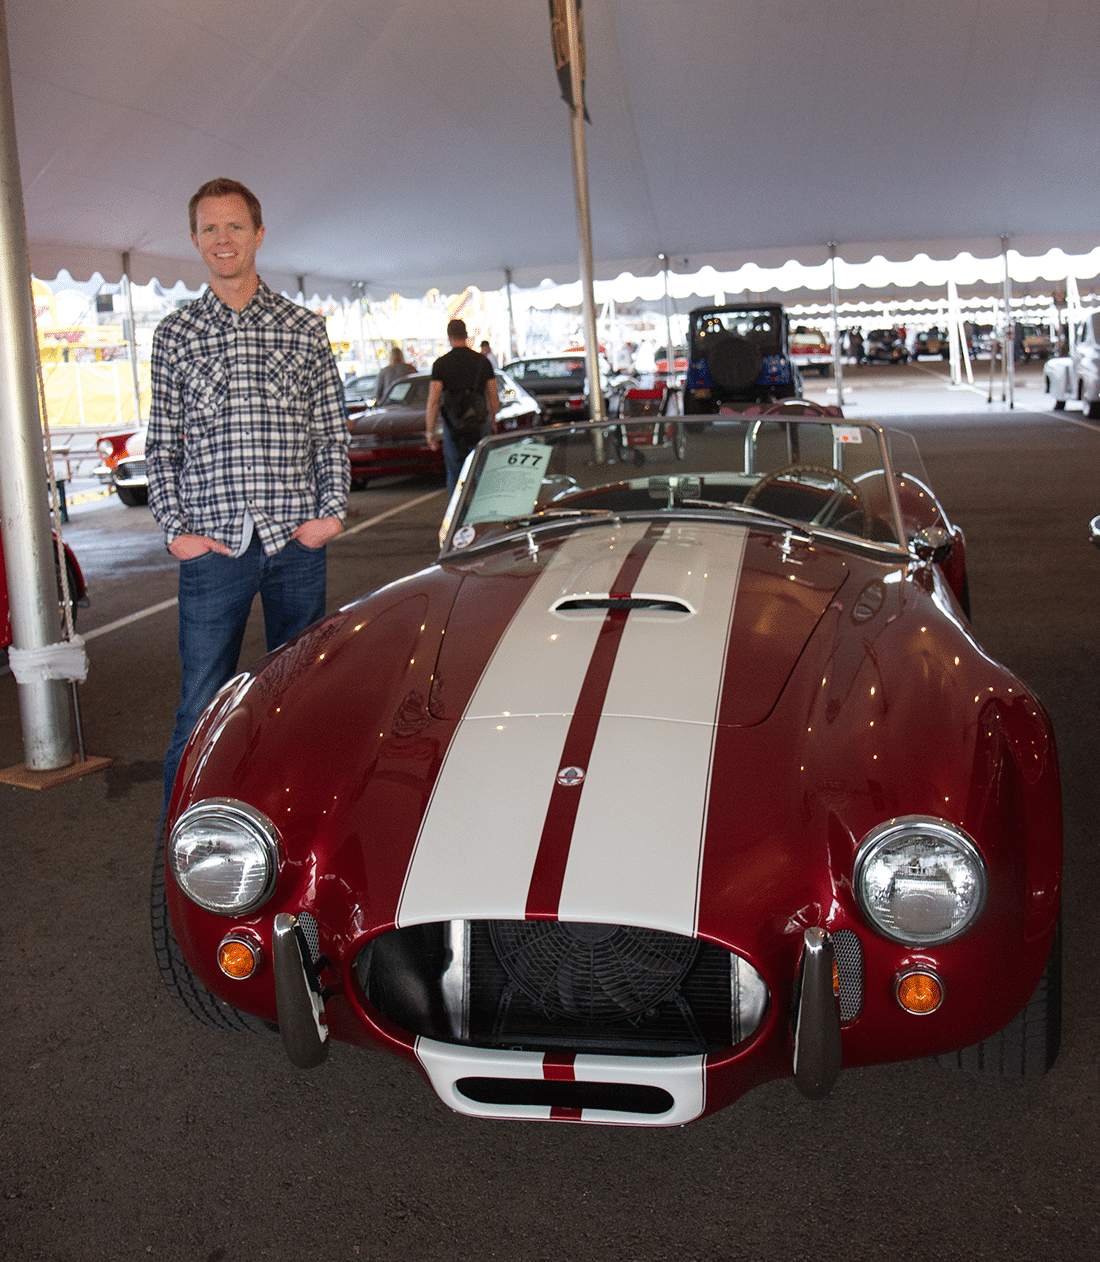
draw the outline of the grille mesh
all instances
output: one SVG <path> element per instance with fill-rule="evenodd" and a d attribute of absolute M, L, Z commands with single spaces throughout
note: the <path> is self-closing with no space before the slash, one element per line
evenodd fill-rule
<path fill-rule="evenodd" d="M 841 1021 L 846 1023 L 856 1020 L 862 1011 L 863 993 L 863 954 L 859 937 L 853 930 L 842 929 L 832 935 L 840 988 L 839 998 Z"/>

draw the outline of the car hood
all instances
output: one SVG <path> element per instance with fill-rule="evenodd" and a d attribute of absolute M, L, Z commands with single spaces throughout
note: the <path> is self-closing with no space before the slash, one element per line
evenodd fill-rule
<path fill-rule="evenodd" d="M 571 715 L 587 706 L 602 714 L 676 722 L 752 726 L 767 717 L 808 638 L 848 571 L 838 551 L 813 547 L 786 532 L 751 531 L 742 525 L 691 522 L 589 527 L 548 543 L 532 536 L 533 549 L 472 566 L 455 599 L 437 664 L 431 707 L 437 717 L 477 721 L 520 716 Z M 502 608 L 508 622 L 484 634 Z M 597 681 L 598 661 L 606 665 L 607 679 Z"/>
<path fill-rule="evenodd" d="M 437 666 L 437 678 L 464 677 L 471 687 L 439 771 L 404 882 L 396 920 L 403 924 L 438 918 L 442 909 L 469 916 L 612 920 L 692 933 L 718 730 L 759 725 L 773 709 L 808 639 L 848 572 L 842 557 L 775 534 L 753 533 L 739 526 L 680 523 L 580 530 L 534 559 L 507 624 L 473 674 L 467 671 L 468 637 L 449 633 L 472 601 L 484 608 L 497 576 L 487 571 L 468 577 L 459 591 Z M 433 709 L 455 704 L 452 684 L 443 701 L 433 697 Z"/>

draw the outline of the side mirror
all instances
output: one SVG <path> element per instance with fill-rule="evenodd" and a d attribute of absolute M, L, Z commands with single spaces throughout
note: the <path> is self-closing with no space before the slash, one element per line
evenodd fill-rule
<path fill-rule="evenodd" d="M 943 527 L 934 526 L 921 529 L 914 537 L 909 548 L 919 562 L 942 564 L 948 557 L 952 549 L 953 541 L 951 534 Z"/>

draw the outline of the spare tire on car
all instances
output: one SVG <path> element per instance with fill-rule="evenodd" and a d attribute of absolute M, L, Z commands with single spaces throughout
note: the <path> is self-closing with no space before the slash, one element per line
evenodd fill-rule
<path fill-rule="evenodd" d="M 754 345 L 741 337 L 729 336 L 722 339 L 705 353 L 711 376 L 717 387 L 727 391 L 735 391 L 743 389 L 755 382 L 760 374 L 763 364 L 761 353 Z"/>

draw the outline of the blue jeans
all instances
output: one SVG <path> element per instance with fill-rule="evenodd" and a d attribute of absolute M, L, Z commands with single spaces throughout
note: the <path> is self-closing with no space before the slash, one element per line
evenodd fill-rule
<path fill-rule="evenodd" d="M 452 494 L 467 455 L 488 432 L 488 425 L 477 431 L 456 432 L 445 422 L 443 426 L 443 434 L 442 438 L 448 497 Z"/>
<path fill-rule="evenodd" d="M 268 652 L 276 648 L 323 616 L 326 598 L 326 548 L 310 549 L 292 540 L 274 556 L 265 555 L 256 533 L 243 556 L 230 557 L 211 551 L 179 564 L 179 647 L 182 670 L 181 699 L 164 765 L 163 822 L 180 762 L 190 734 L 215 694 L 236 672 L 243 638 L 255 595 L 261 595 Z"/>

